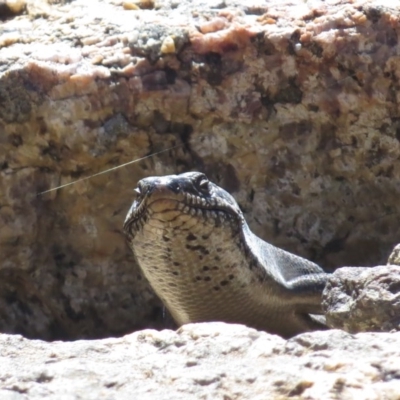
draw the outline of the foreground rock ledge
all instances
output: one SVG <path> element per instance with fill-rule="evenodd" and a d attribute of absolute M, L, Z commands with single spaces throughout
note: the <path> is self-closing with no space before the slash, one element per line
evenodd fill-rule
<path fill-rule="evenodd" d="M 398 399 L 400 383 L 400 333 L 364 333 L 353 335 L 337 330 L 303 334 L 287 341 L 281 338 L 238 325 L 231 325 L 220 323 L 186 325 L 176 332 L 169 330 L 159 331 L 145 330 L 117 339 L 51 343 L 25 339 L 20 336 L 0 335 L 0 398 L 4 400 L 41 399 L 158 399 L 283 399 L 290 398 L 313 399 Z"/>

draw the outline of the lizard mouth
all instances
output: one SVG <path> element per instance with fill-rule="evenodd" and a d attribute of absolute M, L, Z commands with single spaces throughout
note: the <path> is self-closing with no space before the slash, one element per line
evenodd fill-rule
<path fill-rule="evenodd" d="M 243 220 L 243 216 L 238 208 L 236 203 L 231 203 L 214 191 L 211 182 L 201 181 L 202 190 L 184 182 L 178 182 L 175 180 L 169 181 L 164 178 L 147 178 L 139 182 L 138 186 L 135 190 L 137 197 L 134 201 L 127 215 L 124 225 L 124 230 L 129 236 L 134 237 L 150 219 L 160 228 L 165 224 L 170 223 L 178 218 L 194 219 L 200 222 L 212 222 L 215 226 L 220 226 L 227 223 L 233 223 L 237 224 Z M 214 186 L 219 189 L 215 184 Z"/>

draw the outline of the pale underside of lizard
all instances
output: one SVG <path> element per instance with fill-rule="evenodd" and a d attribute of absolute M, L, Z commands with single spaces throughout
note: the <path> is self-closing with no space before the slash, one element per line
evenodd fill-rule
<path fill-rule="evenodd" d="M 324 329 L 324 325 L 310 315 L 321 314 L 321 294 L 328 276 L 319 266 L 305 259 L 278 248 L 262 240 L 251 232 L 237 203 L 229 193 L 208 180 L 204 173 L 190 172 L 185 174 L 146 178 L 138 182 L 137 196 L 125 220 L 124 231 L 141 269 L 155 291 L 179 325 L 192 322 L 219 321 L 242 324 L 286 337 L 318 329 Z"/>

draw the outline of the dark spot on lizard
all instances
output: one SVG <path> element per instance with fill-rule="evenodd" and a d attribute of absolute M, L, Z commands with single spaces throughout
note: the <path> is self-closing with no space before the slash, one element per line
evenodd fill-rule
<path fill-rule="evenodd" d="M 10 143 L 14 146 L 17 147 L 21 146 L 23 144 L 23 140 L 20 135 L 14 134 L 12 134 L 9 138 Z"/>
<path fill-rule="evenodd" d="M 227 285 L 229 282 L 225 280 L 224 280 L 220 282 L 220 285 L 223 286 Z"/>
<path fill-rule="evenodd" d="M 204 281 L 211 281 L 211 277 L 210 276 L 206 276 L 205 278 L 204 276 Z"/>
<path fill-rule="evenodd" d="M 208 271 L 211 269 L 207 266 L 203 266 L 202 270 L 203 268 L 203 271 Z"/>
<path fill-rule="evenodd" d="M 205 255 L 208 255 L 209 253 L 209 252 L 205 247 L 200 245 L 192 246 L 188 244 L 184 247 L 189 250 L 198 251 Z"/>
<path fill-rule="evenodd" d="M 197 238 L 196 236 L 191 233 L 189 233 L 186 238 L 186 240 L 191 241 L 196 240 Z"/>

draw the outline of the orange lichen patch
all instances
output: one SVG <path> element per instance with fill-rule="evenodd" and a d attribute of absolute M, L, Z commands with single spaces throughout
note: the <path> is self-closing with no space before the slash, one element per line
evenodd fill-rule
<path fill-rule="evenodd" d="M 10 46 L 21 41 L 21 36 L 17 33 L 15 33 L 11 32 L 13 33 L 4 34 L 1 36 L 0 43 L 0 48 Z"/>
<path fill-rule="evenodd" d="M 209 21 L 202 23 L 199 27 L 201 33 L 205 34 L 215 32 L 227 28 L 228 24 L 227 20 L 226 19 L 217 17 Z"/>
<path fill-rule="evenodd" d="M 79 74 L 75 74 L 70 77 L 70 82 L 73 86 L 75 95 L 79 95 L 78 96 L 89 93 L 95 90 L 97 86 L 92 75 Z"/>
<path fill-rule="evenodd" d="M 137 0 L 133 1 L 124 1 L 123 4 L 123 8 L 126 10 L 133 10 L 144 9 L 149 10 L 154 9 L 155 5 L 154 1 L 152 0 Z"/>
<path fill-rule="evenodd" d="M 364 13 L 358 12 L 351 17 L 355 24 L 359 25 L 363 25 L 368 21 L 366 15 Z"/>
<path fill-rule="evenodd" d="M 66 77 L 59 74 L 54 74 L 54 69 L 47 64 L 35 61 L 32 61 L 27 64 L 26 69 L 30 81 L 35 87 L 39 88 L 45 92 L 49 91 L 53 86 L 66 79 Z"/>
<path fill-rule="evenodd" d="M 313 36 L 311 32 L 307 31 L 303 33 L 302 33 L 300 37 L 300 42 L 303 43 L 310 42 L 310 41 L 312 37 Z"/>
<path fill-rule="evenodd" d="M 138 10 L 141 8 L 133 1 L 124 1 L 122 4 L 123 8 L 126 10 Z"/>
<path fill-rule="evenodd" d="M 121 71 L 124 75 L 129 75 L 129 76 L 133 75 L 133 74 L 135 70 L 135 65 L 132 63 L 130 63 L 124 67 Z"/>
<path fill-rule="evenodd" d="M 55 100 L 64 99 L 73 96 L 74 92 L 74 89 L 69 82 L 65 82 L 55 86 L 50 90 L 48 94 L 50 99 Z"/>
<path fill-rule="evenodd" d="M 269 24 L 271 25 L 276 23 L 276 18 L 272 18 L 268 13 L 266 13 L 261 16 L 257 18 L 257 21 L 261 23 L 263 25 Z"/>
<path fill-rule="evenodd" d="M 272 18 L 269 18 L 265 19 L 263 22 L 262 20 L 262 24 L 267 24 L 272 25 L 276 23 L 276 20 Z"/>
<path fill-rule="evenodd" d="M 223 53 L 231 51 L 235 51 L 243 48 L 248 44 L 251 37 L 256 34 L 247 27 L 235 24 L 230 27 L 219 31 L 206 34 L 203 34 L 197 31 L 192 31 L 190 34 L 190 40 L 194 49 L 197 53 L 204 54 L 211 52 L 219 53 Z"/>

